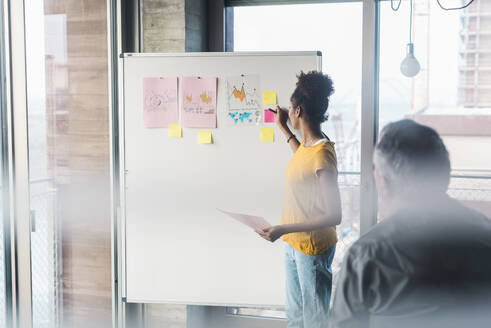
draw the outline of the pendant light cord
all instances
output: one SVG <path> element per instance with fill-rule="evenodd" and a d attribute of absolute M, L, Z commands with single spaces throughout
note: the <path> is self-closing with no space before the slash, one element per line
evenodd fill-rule
<path fill-rule="evenodd" d="M 391 7 L 393 11 L 398 11 L 401 5 L 402 1 L 403 0 L 399 0 L 399 1 L 396 8 L 394 5 L 394 0 L 391 0 Z"/>
<path fill-rule="evenodd" d="M 410 0 L 410 17 L 409 34 L 409 42 L 411 45 L 412 41 L 412 33 L 413 17 L 413 0 Z"/>
<path fill-rule="evenodd" d="M 436 0 L 437 3 L 441 9 L 448 11 L 455 10 L 459 10 L 464 9 L 470 6 L 474 1 L 475 0 L 469 0 L 469 2 L 463 6 L 459 7 L 451 7 L 449 8 L 445 7 L 441 4 L 441 0 Z M 401 5 L 402 1 L 403 0 L 399 0 L 398 4 L 397 2 L 397 6 L 395 6 L 395 0 L 391 0 L 391 7 L 393 11 L 398 11 Z"/>
<path fill-rule="evenodd" d="M 474 1 L 475 0 L 469 0 L 469 2 L 463 6 L 459 7 L 448 8 L 443 6 L 440 1 L 442 0 L 436 0 L 436 1 L 441 9 L 448 11 L 455 10 L 459 10 L 464 9 L 470 6 Z M 412 43 L 412 35 L 413 15 L 413 0 L 409 0 L 410 4 L 410 17 L 409 38 L 409 43 Z M 398 11 L 400 8 L 402 1 L 403 0 L 399 0 L 399 1 L 396 6 L 395 4 L 395 0 L 391 0 L 391 9 L 394 11 Z"/>
<path fill-rule="evenodd" d="M 471 5 L 474 1 L 475 0 L 470 0 L 467 4 L 461 7 L 447 8 L 442 5 L 440 1 L 441 0 L 436 0 L 441 9 L 449 11 L 452 10 L 459 10 L 464 9 Z"/>

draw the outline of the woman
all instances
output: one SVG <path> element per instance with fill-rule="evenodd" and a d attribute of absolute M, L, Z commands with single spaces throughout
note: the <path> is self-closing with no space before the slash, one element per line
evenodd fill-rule
<path fill-rule="evenodd" d="M 281 224 L 258 232 L 266 240 L 273 242 L 281 237 L 286 243 L 285 249 L 286 271 L 286 311 L 288 319 L 288 327 L 301 327 L 310 328 L 326 326 L 332 286 L 332 275 L 331 264 L 334 256 L 337 239 L 335 228 L 341 221 L 341 206 L 339 190 L 337 182 L 337 163 L 334 145 L 321 131 L 321 124 L 328 119 L 326 114 L 329 103 L 329 98 L 334 91 L 332 81 L 328 76 L 318 72 L 313 71 L 306 74 L 302 72 L 298 77 L 296 88 L 291 97 L 291 106 L 288 112 L 278 106 L 276 110 L 276 122 L 283 133 L 294 154 L 286 169 L 286 186 Z M 299 130 L 304 138 L 301 144 L 287 125 L 288 117 L 294 130 Z"/>

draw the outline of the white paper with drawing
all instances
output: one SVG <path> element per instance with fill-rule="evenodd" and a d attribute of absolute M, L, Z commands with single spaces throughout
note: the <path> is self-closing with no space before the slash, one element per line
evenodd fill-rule
<path fill-rule="evenodd" d="M 254 230 L 261 230 L 266 228 L 271 227 L 271 224 L 268 222 L 262 217 L 249 215 L 240 213 L 236 213 L 225 211 L 218 209 L 221 212 L 227 215 L 248 226 Z"/>
<path fill-rule="evenodd" d="M 259 75 L 240 75 L 240 76 L 227 77 L 228 114 L 227 119 L 228 125 L 238 126 L 254 124 L 259 124 L 262 120 L 261 100 L 260 83 L 260 79 Z"/>

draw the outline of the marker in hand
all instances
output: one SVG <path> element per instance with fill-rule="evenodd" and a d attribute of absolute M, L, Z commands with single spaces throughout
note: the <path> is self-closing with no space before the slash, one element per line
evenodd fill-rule
<path fill-rule="evenodd" d="M 267 109 L 275 114 L 277 114 L 277 111 L 273 109 L 269 108 Z"/>

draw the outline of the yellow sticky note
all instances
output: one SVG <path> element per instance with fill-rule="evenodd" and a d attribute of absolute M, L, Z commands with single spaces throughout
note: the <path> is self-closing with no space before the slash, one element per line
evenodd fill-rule
<path fill-rule="evenodd" d="M 263 94 L 263 104 L 268 105 L 273 105 L 277 104 L 277 96 L 276 91 L 264 91 Z"/>
<path fill-rule="evenodd" d="M 169 124 L 168 129 L 168 136 L 174 138 L 181 138 L 182 136 L 182 128 L 180 124 Z"/>
<path fill-rule="evenodd" d="M 201 144 L 212 144 L 213 142 L 212 138 L 212 134 L 210 130 L 201 130 L 199 131 L 198 132 L 198 143 Z"/>
<path fill-rule="evenodd" d="M 260 140 L 263 142 L 274 142 L 274 128 L 261 128 Z"/>

